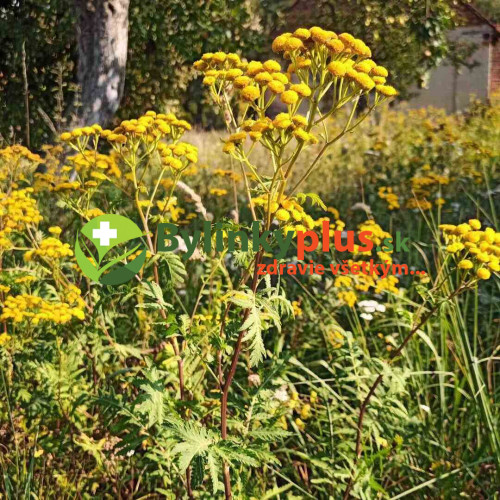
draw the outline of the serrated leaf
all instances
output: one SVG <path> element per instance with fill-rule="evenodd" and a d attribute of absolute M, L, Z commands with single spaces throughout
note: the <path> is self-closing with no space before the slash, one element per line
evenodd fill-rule
<path fill-rule="evenodd" d="M 183 284 L 187 276 L 187 273 L 184 265 L 181 259 L 178 255 L 171 252 L 165 252 L 162 259 L 167 265 L 167 271 L 169 275 L 172 285 L 175 287 Z"/>
<path fill-rule="evenodd" d="M 156 303 L 157 302 L 149 302 L 145 303 L 141 303 L 135 305 L 136 308 L 149 309 L 154 309 L 158 310 L 166 308 L 164 306 L 164 305 Z"/>
<path fill-rule="evenodd" d="M 111 345 L 111 348 L 117 352 L 120 356 L 124 358 L 131 357 L 141 358 L 142 354 L 141 349 L 131 345 L 128 345 L 115 343 Z"/>
<path fill-rule="evenodd" d="M 205 465 L 206 461 L 205 457 L 201 456 L 202 455 L 197 455 L 193 460 L 191 466 L 191 485 L 194 490 L 203 483 Z"/>
<path fill-rule="evenodd" d="M 173 450 L 173 454 L 179 454 L 179 467 L 182 472 L 184 472 L 190 464 L 194 457 L 200 455 L 205 455 L 214 441 L 212 437 L 207 430 L 192 423 L 185 423 L 176 427 L 177 434 L 183 441 L 175 446 Z"/>
<path fill-rule="evenodd" d="M 298 201 L 302 204 L 304 202 L 309 198 L 310 199 L 313 206 L 316 205 L 320 206 L 324 211 L 328 208 L 326 206 L 319 196 L 315 193 L 298 193 L 296 196 Z"/>
<path fill-rule="evenodd" d="M 212 482 L 212 486 L 213 494 L 216 495 L 219 488 L 219 477 L 220 463 L 215 456 L 211 452 L 207 456 L 207 462 L 209 469 L 210 477 Z"/>
<path fill-rule="evenodd" d="M 283 429 L 279 428 L 269 429 L 261 428 L 263 429 L 256 429 L 249 432 L 248 435 L 256 439 L 268 442 L 274 442 L 278 440 L 292 435 L 292 433 Z"/>
<path fill-rule="evenodd" d="M 255 305 L 255 297 L 251 292 L 247 293 L 242 291 L 232 291 L 228 299 L 231 302 L 236 305 L 245 309 L 248 309 Z"/>
<path fill-rule="evenodd" d="M 262 324 L 259 310 L 255 306 L 251 308 L 247 318 L 241 327 L 239 331 L 247 331 L 243 338 L 243 342 L 249 342 L 250 360 L 251 366 L 256 366 L 264 358 L 265 352 L 265 348 L 262 336 Z"/>
<path fill-rule="evenodd" d="M 140 388 L 145 392 L 139 397 L 140 403 L 137 407 L 137 410 L 140 414 L 147 415 L 148 419 L 147 427 L 149 428 L 156 424 L 161 425 L 163 424 L 165 417 L 165 411 L 164 404 L 165 392 L 163 387 L 158 383 L 153 383 L 149 382 L 141 385 Z"/>

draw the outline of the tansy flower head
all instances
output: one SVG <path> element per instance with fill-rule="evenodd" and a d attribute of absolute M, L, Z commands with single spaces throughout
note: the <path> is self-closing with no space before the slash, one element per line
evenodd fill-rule
<path fill-rule="evenodd" d="M 479 268 L 476 274 L 479 279 L 483 280 L 487 280 L 491 277 L 491 273 L 488 269 L 484 268 Z"/>
<path fill-rule="evenodd" d="M 326 31 L 319 27 L 314 27 L 309 30 L 311 35 L 311 38 L 316 42 L 323 44 L 329 40 L 332 36 L 331 32 Z"/>
<path fill-rule="evenodd" d="M 372 63 L 375 64 L 373 61 L 369 60 L 365 60 L 355 65 L 353 68 L 359 72 L 369 74 L 371 70 L 374 66 L 373 67 Z"/>
<path fill-rule="evenodd" d="M 386 78 L 378 76 L 372 76 L 373 81 L 378 85 L 382 85 L 386 83 Z"/>
<path fill-rule="evenodd" d="M 386 68 L 382 66 L 376 66 L 371 70 L 370 74 L 373 76 L 378 76 L 386 78 L 388 77 L 388 72 Z"/>
<path fill-rule="evenodd" d="M 299 96 L 303 97 L 307 97 L 311 95 L 312 91 L 311 90 L 306 84 L 302 83 L 298 84 L 295 84 L 290 86 L 290 91 L 292 91 L 296 92 Z"/>
<path fill-rule="evenodd" d="M 243 71 L 240 69 L 238 68 L 234 68 L 229 70 L 226 72 L 226 79 L 230 81 L 232 81 L 236 78 L 243 75 Z"/>
<path fill-rule="evenodd" d="M 306 118 L 306 117 L 300 115 L 296 115 L 294 116 L 293 116 L 292 120 L 294 124 L 300 127 L 304 127 L 306 126 L 308 122 Z"/>
<path fill-rule="evenodd" d="M 289 83 L 289 79 L 288 78 L 285 74 L 281 73 L 274 73 L 273 76 L 273 80 L 279 81 L 281 83 L 285 85 Z"/>
<path fill-rule="evenodd" d="M 223 151 L 224 153 L 229 154 L 235 151 L 236 149 L 236 147 L 234 143 L 232 142 L 227 142 L 224 144 Z"/>
<path fill-rule="evenodd" d="M 334 54 L 339 54 L 344 51 L 345 47 L 344 43 L 339 39 L 331 39 L 326 42 L 326 47 Z"/>
<path fill-rule="evenodd" d="M 370 49 L 369 48 L 363 41 L 359 39 L 355 39 L 351 46 L 352 49 L 355 54 L 360 55 L 366 57 L 371 57 L 372 54 Z"/>
<path fill-rule="evenodd" d="M 239 76 L 235 78 L 234 82 L 234 86 L 237 88 L 242 89 L 250 85 L 252 81 L 250 77 L 246 76 Z"/>
<path fill-rule="evenodd" d="M 281 71 L 281 65 L 276 61 L 272 60 L 268 60 L 263 63 L 263 68 L 267 71 L 272 73 Z"/>
<path fill-rule="evenodd" d="M 237 132 L 239 133 L 232 134 L 229 138 L 228 140 L 232 142 L 237 143 L 244 141 L 246 137 L 246 133 L 244 132 Z"/>
<path fill-rule="evenodd" d="M 250 61 L 248 64 L 247 69 L 246 71 L 247 75 L 251 77 L 256 75 L 260 72 L 263 71 L 263 65 L 261 62 L 257 61 Z"/>
<path fill-rule="evenodd" d="M 338 38 L 347 45 L 351 45 L 354 41 L 355 39 L 351 34 L 347 33 L 343 33 L 339 35 L 338 34 Z"/>
<path fill-rule="evenodd" d="M 386 85 L 376 85 L 376 91 L 385 96 L 390 97 L 397 96 L 398 94 L 397 90 L 394 87 Z"/>
<path fill-rule="evenodd" d="M 300 39 L 293 36 L 292 36 L 288 38 L 284 44 L 285 50 L 291 52 L 295 50 L 299 49 L 303 47 L 303 43 Z"/>
<path fill-rule="evenodd" d="M 470 219 L 468 222 L 471 228 L 475 230 L 480 230 L 481 228 L 481 223 L 479 220 L 475 219 Z"/>
<path fill-rule="evenodd" d="M 244 101 L 251 102 L 257 100 L 260 96 L 260 90 L 255 86 L 251 85 L 244 87 L 241 92 L 241 96 Z"/>
<path fill-rule="evenodd" d="M 347 69 L 346 65 L 339 61 L 332 61 L 327 67 L 328 70 L 333 76 L 338 77 L 343 77 L 345 74 Z"/>
<path fill-rule="evenodd" d="M 202 82 L 203 84 L 204 85 L 209 86 L 213 85 L 216 81 L 216 78 L 213 76 L 205 76 Z"/>
<path fill-rule="evenodd" d="M 266 85 L 273 80 L 272 74 L 266 71 L 262 71 L 255 76 L 255 82 L 259 83 L 261 85 Z"/>
<path fill-rule="evenodd" d="M 304 41 L 308 40 L 311 36 L 311 32 L 307 29 L 303 28 L 299 28 L 294 32 L 294 36 L 298 38 L 303 41 Z"/>
<path fill-rule="evenodd" d="M 282 102 L 288 105 L 292 105 L 296 103 L 299 99 L 299 95 L 293 90 L 290 90 L 283 92 L 280 97 Z"/>
<path fill-rule="evenodd" d="M 362 89 L 368 91 L 375 87 L 375 83 L 373 81 L 367 74 L 363 73 L 357 72 L 353 79 Z"/>
<path fill-rule="evenodd" d="M 268 88 L 272 93 L 276 94 L 280 94 L 284 92 L 285 90 L 285 85 L 279 81 L 277 80 L 272 80 L 272 81 L 268 83 Z"/>
<path fill-rule="evenodd" d="M 291 34 L 289 33 L 285 33 L 276 37 L 272 44 L 272 48 L 273 52 L 279 53 L 285 51 L 285 45 L 288 39 L 290 38 Z"/>

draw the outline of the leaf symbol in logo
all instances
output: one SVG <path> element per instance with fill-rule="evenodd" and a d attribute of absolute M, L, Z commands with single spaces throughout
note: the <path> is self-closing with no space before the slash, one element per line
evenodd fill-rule
<path fill-rule="evenodd" d="M 113 214 L 107 214 L 95 218 L 90 221 L 82 228 L 81 233 L 93 243 L 97 251 L 97 256 L 93 255 L 83 239 L 77 235 L 75 246 L 75 257 L 83 273 L 94 281 L 109 285 L 117 285 L 130 280 L 139 272 L 146 258 L 146 246 L 141 242 L 130 249 L 125 251 L 104 264 L 103 259 L 110 251 L 122 243 L 142 237 L 142 232 L 134 222 L 124 216 Z M 142 251 L 133 261 L 122 264 L 125 259 L 143 247 Z M 85 249 L 86 253 L 82 248 L 81 242 Z"/>

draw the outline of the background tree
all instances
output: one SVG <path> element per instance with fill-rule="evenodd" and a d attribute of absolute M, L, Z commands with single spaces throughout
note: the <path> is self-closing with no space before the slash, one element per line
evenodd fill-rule
<path fill-rule="evenodd" d="M 78 49 L 78 83 L 81 89 L 81 103 L 76 120 L 76 124 L 81 126 L 96 123 L 106 126 L 115 114 L 120 104 L 125 83 L 125 72 L 127 57 L 129 18 L 128 13 L 130 0 L 74 0 L 78 13 L 77 31 Z"/>

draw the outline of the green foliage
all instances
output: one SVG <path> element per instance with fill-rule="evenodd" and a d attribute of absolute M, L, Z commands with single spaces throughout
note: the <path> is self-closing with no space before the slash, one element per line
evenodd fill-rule
<path fill-rule="evenodd" d="M 194 2 L 183 0 L 132 0 L 129 9 L 129 46 L 125 88 L 120 115 L 126 117 L 145 109 L 176 107 L 184 108 L 188 115 L 201 121 L 205 111 L 199 100 L 201 89 L 198 83 L 189 83 L 193 76 L 190 67 L 202 52 L 222 50 L 254 50 L 257 46 L 259 30 L 253 27 L 252 18 L 254 14 L 250 4 L 242 0 L 220 0 L 208 2 Z M 69 0 L 51 0 L 47 2 L 17 2 L 13 0 L 0 7 L 0 108 L 3 118 L 0 124 L 0 134 L 10 142 L 25 141 L 26 136 L 22 62 L 22 47 L 25 43 L 31 126 L 31 141 L 38 146 L 53 140 L 55 135 L 63 130 L 72 114 L 78 106 L 78 89 L 76 85 L 77 48 L 76 39 L 76 12 Z M 213 115 L 207 119 L 213 122 Z"/>
<path fill-rule="evenodd" d="M 77 50 L 74 40 L 74 26 L 73 9 L 68 8 L 68 0 L 51 0 L 44 2 L 8 1 L 1 4 L 0 11 L 0 110 L 3 118 L 0 124 L 0 135 L 10 143 L 26 141 L 26 111 L 24 103 L 23 56 L 23 44 L 25 48 L 31 124 L 31 139 L 33 144 L 40 145 L 49 138 L 53 138 L 52 126 L 59 130 L 64 126 L 64 116 L 67 104 L 72 103 L 76 96 L 75 77 Z M 50 120 L 46 122 L 40 113 L 40 109 Z"/>
<path fill-rule="evenodd" d="M 253 10 L 251 4 L 242 0 L 219 0 L 208 2 L 191 2 L 184 0 L 165 1 L 147 0 L 132 0 L 130 8 L 129 62 L 127 70 L 122 116 L 127 117 L 140 112 L 145 109 L 158 109 L 174 103 L 184 108 L 190 118 L 198 123 L 202 121 L 203 107 L 199 99 L 201 92 L 199 84 L 189 82 L 193 77 L 190 67 L 201 53 L 220 50 L 229 51 L 251 51 L 256 49 L 258 40 L 259 30 L 254 27 L 252 22 Z"/>
<path fill-rule="evenodd" d="M 446 37 L 447 31 L 455 27 L 456 15 L 454 8 L 447 0 L 441 0 L 432 2 L 407 0 L 345 0 L 340 2 L 331 0 L 316 3 L 306 2 L 263 0 L 261 4 L 263 11 L 263 25 L 266 31 L 276 34 L 303 26 L 305 18 L 310 26 L 318 25 L 339 33 L 346 31 L 363 40 L 372 48 L 374 58 L 382 64 L 390 68 L 394 84 L 405 96 L 412 85 L 417 84 L 427 71 L 441 62 L 448 54 L 452 47 Z"/>

